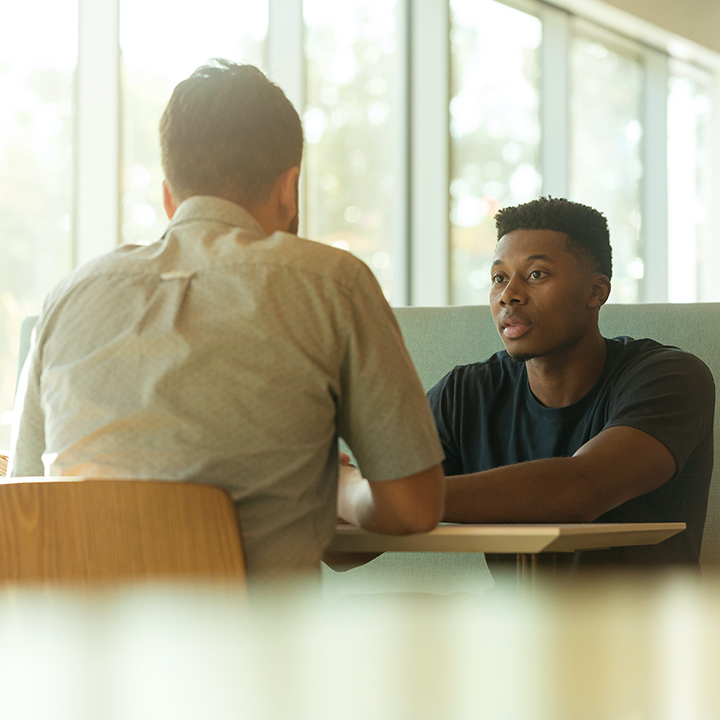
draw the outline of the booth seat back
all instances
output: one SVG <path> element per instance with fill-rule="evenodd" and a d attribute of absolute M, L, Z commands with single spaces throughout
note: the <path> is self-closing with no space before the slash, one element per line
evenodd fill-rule
<path fill-rule="evenodd" d="M 432 386 L 455 366 L 483 360 L 503 347 L 488 306 L 424 308 L 419 307 L 399 308 L 395 310 L 407 346 L 426 390 Z M 720 303 L 698 304 L 660 304 L 608 305 L 600 311 L 600 325 L 603 335 L 607 337 L 626 335 L 636 338 L 651 338 L 668 345 L 673 345 L 696 355 L 707 364 L 717 382 L 720 378 Z M 713 475 L 701 557 L 701 566 L 720 568 L 720 467 L 716 464 Z M 714 438 L 716 453 L 720 450 L 720 419 L 716 410 Z"/>
<path fill-rule="evenodd" d="M 396 308 L 395 312 L 408 348 L 426 391 L 455 366 L 483 360 L 503 347 L 487 306 L 429 308 L 421 307 Z M 606 338 L 625 334 L 635 338 L 648 337 L 693 353 L 706 363 L 716 379 L 720 378 L 720 303 L 700 304 L 662 304 L 608 305 L 600 312 L 600 327 Z M 483 558 L 467 554 L 442 554 L 388 553 L 367 565 L 344 574 L 325 571 L 325 581 L 333 594 L 371 586 L 389 590 L 406 589 L 440 591 L 448 589 L 479 590 L 492 584 Z M 713 473 L 701 560 L 703 569 L 720 568 L 720 469 L 717 465 Z M 21 326 L 20 368 L 29 349 L 31 333 L 37 318 L 29 316 Z M 720 449 L 720 419 L 715 413 L 715 447 Z"/>

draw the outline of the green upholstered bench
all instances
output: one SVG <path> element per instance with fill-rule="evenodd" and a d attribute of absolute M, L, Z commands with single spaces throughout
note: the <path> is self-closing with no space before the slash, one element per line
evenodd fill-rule
<path fill-rule="evenodd" d="M 456 365 L 483 360 L 503 347 L 487 306 L 431 308 L 413 307 L 395 309 L 406 343 L 425 388 L 429 388 Z M 445 554 L 387 553 L 366 565 L 344 573 L 336 573 L 326 568 L 323 572 L 326 591 L 330 596 L 362 591 L 366 588 L 437 592 L 460 591 L 479 592 L 493 584 L 482 556 L 467 554 Z M 605 336 L 629 335 L 636 338 L 649 337 L 694 353 L 708 365 L 715 378 L 720 378 L 720 304 L 664 304 L 608 305 L 600 313 L 601 330 Z M 716 467 L 713 476 L 701 560 L 703 569 L 720 568 L 720 473 Z M 21 364 L 27 353 L 31 331 L 37 318 L 28 318 L 22 326 L 20 358 Z M 720 420 L 716 416 L 715 435 L 716 447 L 720 447 Z"/>

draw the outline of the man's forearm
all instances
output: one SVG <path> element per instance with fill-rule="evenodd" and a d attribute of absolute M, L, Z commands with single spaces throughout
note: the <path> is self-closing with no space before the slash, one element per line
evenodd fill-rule
<path fill-rule="evenodd" d="M 341 467 L 338 491 L 338 513 L 342 518 L 367 530 L 387 534 L 405 534 L 428 531 L 435 527 L 442 517 L 444 492 L 444 480 L 440 464 L 422 471 L 399 479 L 380 482 L 369 482 L 352 466 Z"/>
<path fill-rule="evenodd" d="M 608 508 L 603 507 L 603 499 L 584 475 L 582 464 L 573 457 L 545 459 L 510 465 L 472 474 L 447 477 L 444 521 L 450 522 L 481 523 L 532 522 L 588 522 L 593 520 Z"/>
<path fill-rule="evenodd" d="M 339 514 L 343 519 L 368 531 L 386 534 L 400 535 L 426 531 L 435 526 L 440 518 L 441 507 L 438 508 L 438 514 L 428 522 L 418 516 L 414 516 L 394 507 L 386 507 L 387 503 L 381 501 L 373 494 L 373 489 L 368 481 L 364 479 L 350 487 L 340 488 Z"/>
<path fill-rule="evenodd" d="M 572 457 L 542 459 L 497 468 L 473 474 L 447 478 L 445 520 L 453 522 L 502 523 L 511 522 L 590 522 L 606 512 L 633 498 L 654 490 L 671 478 L 677 469 L 675 458 L 664 444 L 652 436 L 634 427 L 614 426 L 601 432 L 578 449 Z"/>

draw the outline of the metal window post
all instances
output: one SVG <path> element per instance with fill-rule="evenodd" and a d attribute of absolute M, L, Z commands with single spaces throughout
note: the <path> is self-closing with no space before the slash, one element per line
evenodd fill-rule
<path fill-rule="evenodd" d="M 120 233 L 120 67 L 119 28 L 119 0 L 79 0 L 78 57 L 76 80 L 76 148 L 75 241 L 74 264 L 77 265 L 118 246 Z"/>
<path fill-rule="evenodd" d="M 269 0 L 268 11 L 268 30 L 266 40 L 266 64 L 269 79 L 281 88 L 302 118 L 305 109 L 306 97 L 304 47 L 304 35 L 303 4 L 302 0 Z M 305 176 L 303 172 L 300 184 L 300 235 L 306 235 L 306 225 Z"/>
<path fill-rule="evenodd" d="M 450 144 L 449 127 L 450 61 L 449 39 L 450 24 L 448 3 L 435 0 L 414 0 L 411 5 L 410 95 L 411 99 L 410 122 L 411 142 L 410 169 L 411 187 L 410 193 L 411 215 L 411 302 L 415 305 L 441 306 L 448 304 L 450 297 L 450 242 L 449 209 Z"/>
<path fill-rule="evenodd" d="M 668 298 L 668 76 L 668 57 L 663 53 L 647 48 L 643 51 L 645 78 L 643 89 L 642 119 L 643 131 L 642 144 L 643 178 L 641 193 L 642 238 L 643 244 L 644 278 L 640 300 L 644 302 L 666 302 Z"/>
<path fill-rule="evenodd" d="M 544 4 L 540 9 L 539 16 L 542 22 L 540 98 L 540 121 L 541 131 L 540 164 L 543 194 L 558 197 L 567 197 L 569 193 L 570 143 L 570 81 L 569 77 L 570 31 L 570 16 L 566 12 Z"/>

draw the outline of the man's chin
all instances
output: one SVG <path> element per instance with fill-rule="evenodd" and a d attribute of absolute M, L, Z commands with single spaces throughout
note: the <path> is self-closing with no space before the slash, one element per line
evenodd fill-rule
<path fill-rule="evenodd" d="M 511 360 L 514 364 L 522 364 L 536 357 L 536 355 L 531 353 L 512 353 L 508 352 L 509 356 Z"/>

